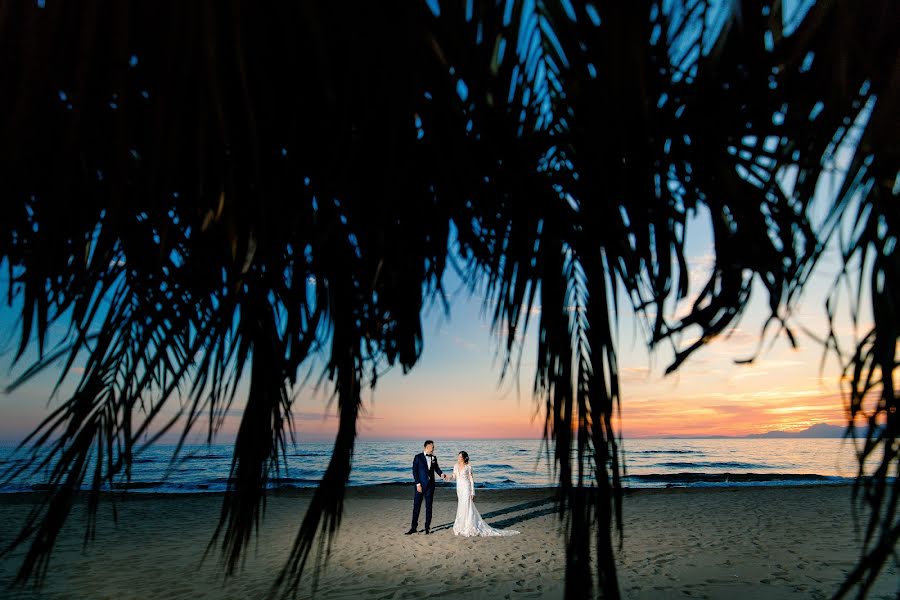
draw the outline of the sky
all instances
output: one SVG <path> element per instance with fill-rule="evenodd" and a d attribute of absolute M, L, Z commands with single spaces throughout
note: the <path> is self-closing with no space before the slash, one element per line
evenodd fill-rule
<path fill-rule="evenodd" d="M 674 354 L 667 345 L 649 354 L 646 348 L 646 333 L 630 311 L 628 298 L 619 298 L 621 312 L 616 334 L 622 401 L 617 426 L 625 437 L 741 435 L 777 430 L 800 430 L 819 423 L 845 426 L 847 416 L 839 382 L 840 366 L 833 355 L 825 356 L 821 344 L 804 332 L 823 337 L 828 329 L 824 299 L 832 292 L 840 263 L 836 242 L 830 244 L 790 317 L 799 347 L 793 349 L 785 336 L 767 336 L 761 345 L 760 331 L 769 313 L 765 291 L 755 285 L 749 307 L 729 332 L 697 351 L 674 374 L 663 375 Z M 358 427 L 361 439 L 426 439 L 541 438 L 544 427 L 543 400 L 533 398 L 537 321 L 542 307 L 536 306 L 529 330 L 521 340 L 523 349 L 519 369 L 500 381 L 502 339 L 492 328 L 482 295 L 471 294 L 449 268 L 442 283 L 451 303 L 448 315 L 439 301 L 423 312 L 424 350 L 416 366 L 405 376 L 398 367 L 379 377 L 376 389 L 364 392 L 364 414 Z M 77 362 L 56 397 L 49 398 L 61 366 L 43 373 L 8 395 L 2 391 L 37 355 L 32 347 L 18 365 L 10 366 L 19 338 L 18 307 L 0 303 L 0 442 L 21 441 L 65 396 L 80 372 Z M 333 440 L 337 422 L 328 391 L 310 386 L 295 390 L 294 426 L 299 442 Z M 698 212 L 688 223 L 685 252 L 691 276 L 688 298 L 678 305 L 667 305 L 668 313 L 683 316 L 713 265 L 713 246 L 706 213 Z M 871 327 L 872 319 L 868 296 L 863 292 L 857 325 L 849 317 L 850 293 L 841 287 L 837 295 L 835 329 L 843 348 L 848 349 Z M 247 386 L 242 387 L 217 439 L 227 443 L 236 433 Z M 817 196 L 825 198 L 840 185 L 840 179 L 822 178 Z M 850 156 L 840 151 L 834 174 Z M 206 426 L 202 423 L 193 440 L 203 441 Z M 756 360 L 750 365 L 734 363 L 756 355 Z M 6 280 L 0 280 L 0 291 L 6 296 Z M 849 273 L 859 270 L 859 264 L 850 263 Z M 57 334 L 65 330 L 60 323 L 53 327 Z M 792 186 L 787 174 L 783 186 Z"/>
<path fill-rule="evenodd" d="M 625 437 L 740 435 L 776 430 L 799 430 L 818 423 L 845 425 L 845 409 L 839 386 L 837 362 L 832 358 L 823 363 L 822 345 L 800 333 L 798 350 L 791 348 L 785 337 L 768 337 L 760 350 L 760 331 L 767 315 L 765 294 L 757 288 L 748 311 L 731 332 L 698 351 L 675 374 L 663 375 L 673 353 L 665 347 L 650 355 L 646 350 L 645 335 L 631 313 L 623 312 L 617 331 L 622 397 L 619 426 Z M 470 293 L 449 270 L 443 282 L 452 306 L 448 316 L 439 302 L 426 308 L 423 318 L 424 350 L 418 364 L 405 376 L 399 368 L 387 371 L 364 396 L 364 415 L 359 426 L 361 439 L 428 439 L 540 438 L 543 430 L 543 401 L 533 397 L 536 317 L 524 338 L 520 370 L 500 382 L 501 338 L 493 331 L 481 297 Z M 11 394 L 0 394 L 0 441 L 19 441 L 61 398 L 48 400 L 58 369 L 40 376 Z M 335 409 L 326 390 L 309 388 L 298 389 L 293 410 L 298 441 L 332 440 L 336 427 Z M 822 335 L 826 330 L 824 300 L 833 283 L 837 268 L 834 258 L 821 264 L 791 318 L 794 325 Z M 25 365 L 9 368 L 17 336 L 17 312 L 7 307 L 1 308 L 0 385 L 6 386 Z M 694 276 L 703 276 L 712 266 L 711 241 L 701 225 L 701 214 L 687 245 L 689 266 Z M 218 441 L 230 441 L 238 426 L 242 395 L 228 416 Z M 854 339 L 850 319 L 842 318 L 837 325 L 845 342 Z M 63 396 L 78 373 L 76 365 L 59 395 Z M 758 353 L 759 357 L 751 366 L 734 363 Z M 863 310 L 860 332 L 872 321 Z M 695 293 L 703 279 L 693 281 L 691 291 Z M 684 312 L 686 303 L 671 309 Z M 537 318 L 542 307 L 533 307 Z"/>
<path fill-rule="evenodd" d="M 757 286 L 750 307 L 731 331 L 695 353 L 674 375 L 663 375 L 673 356 L 668 347 L 648 354 L 643 329 L 627 310 L 628 300 L 621 297 L 619 307 L 625 307 L 617 332 L 622 398 L 619 426 L 625 437 L 740 435 L 776 430 L 798 430 L 820 423 L 845 425 L 846 417 L 839 381 L 840 368 L 833 356 L 823 362 L 822 345 L 805 334 L 798 335 L 799 349 L 792 348 L 785 337 L 767 337 L 760 349 L 760 331 L 768 314 L 765 295 Z M 359 436 L 364 439 L 410 439 L 539 438 L 543 429 L 542 400 L 533 398 L 536 317 L 522 341 L 523 349 L 519 372 L 499 381 L 502 339 L 492 330 L 481 296 L 469 294 L 449 271 L 443 283 L 452 300 L 449 316 L 438 303 L 423 315 L 424 351 L 417 365 L 407 374 L 396 368 L 380 378 L 376 389 L 366 392 Z M 58 372 L 45 373 L 10 394 L 0 393 L 0 441 L 18 441 L 58 404 L 77 375 L 77 364 L 57 398 L 47 400 Z M 834 283 L 838 263 L 835 247 L 830 248 L 790 318 L 795 328 L 823 336 L 827 330 L 824 302 Z M 335 411 L 326 390 L 298 389 L 293 409 L 299 441 L 332 439 L 336 428 Z M 696 294 L 712 264 L 712 243 L 704 214 L 699 213 L 689 225 L 687 256 L 693 279 L 690 294 Z M 17 338 L 17 307 L 0 306 L 0 387 L 6 387 L 35 354 L 29 351 L 23 364 L 9 367 Z M 842 293 L 835 329 L 846 348 L 872 323 L 866 307 L 856 327 L 847 316 L 848 296 Z M 229 415 L 219 438 L 224 441 L 234 436 L 240 416 L 241 397 Z M 787 22 L 795 22 L 808 8 L 809 2 L 792 2 L 786 10 Z M 840 174 L 835 178 L 823 177 L 818 195 L 824 199 L 840 185 Z M 849 160 L 852 135 L 838 152 L 833 173 Z M 679 305 L 667 307 L 675 314 L 683 314 L 691 298 Z M 752 366 L 734 363 L 759 353 Z M 791 188 L 790 174 L 784 174 L 783 187 Z M 542 307 L 532 307 L 537 318 Z"/>

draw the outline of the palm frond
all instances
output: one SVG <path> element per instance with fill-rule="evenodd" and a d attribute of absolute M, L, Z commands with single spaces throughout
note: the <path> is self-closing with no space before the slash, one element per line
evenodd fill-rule
<path fill-rule="evenodd" d="M 781 1 L 585 3 L 505 0 L 404 3 L 387 6 L 316 1 L 273 7 L 235 0 L 222 2 L 8 4 L 0 15 L 0 178 L 0 255 L 11 273 L 7 302 L 22 307 L 17 362 L 34 346 L 38 355 L 11 388 L 63 360 L 60 385 L 73 365 L 86 361 L 74 390 L 26 441 L 27 469 L 49 469 L 51 490 L 7 550 L 30 543 L 18 580 L 43 576 L 57 535 L 84 487 L 92 520 L 102 491 L 128 485 L 134 455 L 165 432 L 181 428 L 179 448 L 203 419 L 211 442 L 235 403 L 239 381 L 250 382 L 216 535 L 228 573 L 235 571 L 264 511 L 268 479 L 281 468 L 300 371 L 321 359 L 341 417 L 333 455 L 274 590 L 296 592 L 317 542 L 322 561 L 341 521 L 344 488 L 351 469 L 361 390 L 389 365 L 412 369 L 423 349 L 421 314 L 427 299 L 442 296 L 441 279 L 450 251 L 461 255 L 468 286 L 485 286 L 495 328 L 507 334 L 501 377 L 514 365 L 517 342 L 531 325 L 539 331 L 535 395 L 546 410 L 544 429 L 559 481 L 559 510 L 567 528 L 567 594 L 618 597 L 613 526 L 622 540 L 616 337 L 620 292 L 645 321 L 648 347 L 673 344 L 672 372 L 708 341 L 729 331 L 750 301 L 755 281 L 763 285 L 771 314 L 763 329 L 795 342 L 790 315 L 814 268 L 847 219 L 856 219 L 843 258 L 870 269 L 856 285 L 871 292 L 876 327 L 844 361 L 850 380 L 848 417 L 867 419 L 857 487 L 870 510 L 865 553 L 839 595 L 858 584 L 863 594 L 897 543 L 897 414 L 895 385 L 897 321 L 898 6 L 888 0 L 811 2 L 791 21 Z M 713 233 L 715 265 L 699 282 L 686 266 L 687 229 L 699 214 Z M 823 219 L 819 187 L 839 153 L 855 147 Z M 672 316 L 673 301 L 691 303 L 687 316 Z M 879 455 L 875 474 L 866 478 L 862 465 Z M 53 324 L 66 325 L 60 340 L 51 336 Z"/>

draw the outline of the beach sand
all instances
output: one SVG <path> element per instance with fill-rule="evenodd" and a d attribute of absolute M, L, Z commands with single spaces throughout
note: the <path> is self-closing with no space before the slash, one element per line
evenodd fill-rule
<path fill-rule="evenodd" d="M 726 598 L 730 599 L 829 598 L 857 559 L 860 545 L 851 520 L 850 487 L 844 486 L 639 490 L 629 492 L 624 501 L 625 541 L 618 558 L 621 594 L 626 598 Z M 457 539 L 450 528 L 455 512 L 455 491 L 448 488 L 436 490 L 432 535 L 403 535 L 409 525 L 412 491 L 403 487 L 351 488 L 343 522 L 315 598 L 562 598 L 565 561 L 564 545 L 552 501 L 552 490 L 479 490 L 477 505 L 490 524 L 520 530 L 521 535 L 504 538 Z M 118 598 L 263 598 L 286 558 L 309 498 L 308 490 L 271 495 L 258 544 L 252 545 L 242 572 L 224 580 L 214 555 L 201 564 L 201 557 L 215 525 L 222 498 L 218 495 L 132 495 L 117 504 L 120 524 L 113 526 L 108 505 L 101 508 L 96 541 L 82 552 L 84 509 L 78 508 L 61 536 L 43 589 L 8 589 L 23 550 L 0 561 L 0 597 L 88 599 Z M 17 530 L 35 497 L 28 494 L 0 495 L 0 541 L 4 546 Z M 869 597 L 896 599 L 900 576 L 895 564 L 888 564 Z M 305 580 L 299 597 L 311 597 L 310 580 Z"/>

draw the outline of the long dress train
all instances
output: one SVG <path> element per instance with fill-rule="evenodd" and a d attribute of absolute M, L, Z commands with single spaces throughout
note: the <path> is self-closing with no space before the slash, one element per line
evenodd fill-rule
<path fill-rule="evenodd" d="M 509 536 L 521 533 L 517 531 L 492 528 L 484 522 L 472 499 L 474 484 L 471 466 L 467 464 L 460 471 L 458 463 L 454 467 L 454 475 L 458 500 L 457 512 L 453 527 L 454 534 L 467 537 L 476 536 Z"/>

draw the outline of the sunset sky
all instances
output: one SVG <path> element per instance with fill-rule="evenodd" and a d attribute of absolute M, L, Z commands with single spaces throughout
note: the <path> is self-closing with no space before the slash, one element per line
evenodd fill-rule
<path fill-rule="evenodd" d="M 623 397 L 621 424 L 626 438 L 677 435 L 740 435 L 779 429 L 801 429 L 817 423 L 844 424 L 845 414 L 839 391 L 837 362 L 831 357 L 820 376 L 821 346 L 806 335 L 798 334 L 799 350 L 792 349 L 783 335 L 771 343 L 771 334 L 754 365 L 735 365 L 734 360 L 751 357 L 758 347 L 760 329 L 767 315 L 765 295 L 758 293 L 746 314 L 728 338 L 716 340 L 689 359 L 676 374 L 662 376 L 672 354 L 666 347 L 649 357 L 645 349 L 644 334 L 631 314 L 623 314 L 618 332 Z M 419 364 L 407 375 L 395 368 L 379 379 L 376 391 L 366 393 L 366 414 L 360 426 L 362 439 L 392 439 L 534 438 L 542 436 L 543 412 L 532 396 L 536 318 L 525 340 L 520 375 L 499 383 L 499 338 L 491 332 L 489 317 L 482 313 L 482 298 L 470 295 L 449 271 L 444 282 L 451 300 L 451 314 L 447 317 L 439 303 L 427 310 L 423 321 L 425 348 Z M 0 440 L 18 440 L 47 414 L 47 399 L 56 371 L 42 376 L 10 395 L 0 394 Z M 334 406 L 328 406 L 326 393 L 300 389 L 295 406 L 295 426 L 301 440 L 331 439 L 336 427 Z M 836 261 L 827 259 L 816 272 L 791 321 L 820 334 L 826 330 L 824 299 L 836 271 Z M 3 333 L 1 384 L 7 384 L 22 369 L 8 370 L 18 337 L 15 312 L 5 307 L 0 312 L 0 327 Z M 688 245 L 690 269 L 697 275 L 705 273 L 712 265 L 710 239 L 698 225 Z M 237 426 L 241 406 L 234 407 L 219 440 L 230 440 Z M 853 329 L 848 318 L 838 322 L 844 342 L 853 341 Z M 871 320 L 864 310 L 860 332 Z M 692 284 L 692 293 L 701 286 L 699 279 Z M 846 315 L 846 302 L 838 308 Z"/>
<path fill-rule="evenodd" d="M 801 429 L 817 423 L 845 424 L 845 411 L 838 384 L 839 366 L 831 355 L 822 367 L 823 350 L 819 343 L 803 333 L 803 328 L 822 336 L 827 330 L 824 303 L 838 273 L 838 253 L 832 247 L 811 279 L 803 297 L 790 318 L 801 348 L 792 349 L 783 335 L 773 341 L 770 331 L 754 365 L 735 365 L 735 360 L 748 358 L 759 350 L 761 328 L 768 314 L 767 299 L 758 285 L 751 306 L 730 333 L 697 352 L 674 375 L 662 376 L 673 355 L 667 346 L 648 356 L 645 333 L 628 309 L 629 301 L 620 297 L 621 318 L 617 334 L 622 393 L 622 429 L 627 437 L 682 435 L 741 435 L 779 429 Z M 423 318 L 424 354 L 409 375 L 396 368 L 379 379 L 376 391 L 367 394 L 360 435 L 366 439 L 423 438 L 540 438 L 543 424 L 542 405 L 532 397 L 538 306 L 524 340 L 520 375 L 498 382 L 501 338 L 493 333 L 480 296 L 468 293 L 449 269 L 443 283 L 452 301 L 449 317 L 439 303 L 427 310 Z M 9 395 L 0 393 L 0 440 L 21 440 L 61 399 L 47 399 L 58 372 L 47 372 Z M 295 426 L 300 439 L 329 439 L 335 430 L 334 406 L 328 406 L 328 392 L 300 389 L 294 406 Z M 707 213 L 699 212 L 688 224 L 687 260 L 692 273 L 690 294 L 697 294 L 712 264 L 713 253 Z M 9 365 L 19 339 L 18 306 L 9 307 L 0 304 L 0 385 L 6 387 L 36 355 L 32 348 L 14 370 Z M 861 297 L 860 323 L 855 328 L 848 316 L 849 295 L 844 291 L 837 306 L 837 334 L 846 351 L 872 324 L 867 295 Z M 840 187 L 842 170 L 849 161 L 855 140 L 848 134 L 817 189 L 820 211 L 830 206 L 828 199 Z M 237 428 L 241 399 L 228 416 L 220 439 L 228 440 Z M 788 3 L 784 13 L 796 21 L 808 10 L 809 2 Z M 692 295 L 680 305 L 667 307 L 676 315 L 686 313 Z M 63 396 L 77 376 L 77 364 L 61 391 Z M 790 173 L 780 174 L 784 190 L 791 188 Z M 869 108 L 863 110 L 857 121 L 867 120 Z M 0 291 L 6 292 L 8 282 L 0 278 Z M 64 325 L 56 325 L 55 334 L 64 331 Z M 6 277 L 6 264 L 0 271 Z"/>

